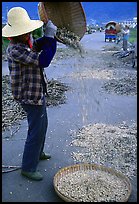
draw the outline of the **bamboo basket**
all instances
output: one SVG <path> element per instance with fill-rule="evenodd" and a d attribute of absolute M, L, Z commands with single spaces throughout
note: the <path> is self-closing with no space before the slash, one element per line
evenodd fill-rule
<path fill-rule="evenodd" d="M 132 189 L 130 181 L 127 177 L 120 172 L 115 170 L 111 168 L 106 167 L 101 165 L 93 164 L 87 164 L 81 163 L 83 164 L 77 164 L 65 167 L 60 169 L 55 175 L 53 180 L 54 188 L 59 197 L 63 200 L 67 202 L 80 202 L 78 201 L 73 199 L 67 196 L 60 192 L 60 190 L 58 188 L 59 183 L 60 179 L 64 177 L 66 175 L 70 173 L 79 172 L 77 171 L 84 170 L 82 171 L 87 172 L 89 170 L 99 170 L 104 171 L 111 174 L 116 176 L 122 180 L 126 185 L 128 189 L 128 191 L 123 200 L 119 201 L 122 202 L 127 202 L 130 196 Z"/>
<path fill-rule="evenodd" d="M 43 21 L 46 19 L 50 19 L 58 28 L 62 28 L 64 27 L 68 30 L 72 32 L 80 38 L 80 41 L 84 35 L 86 31 L 86 19 L 84 11 L 82 6 L 80 2 L 39 2 L 39 4 L 44 4 L 45 10 L 46 13 L 43 12 L 41 8 L 42 7 L 38 7 L 38 12 L 41 20 Z M 58 40 L 63 43 L 65 42 L 60 39 Z M 58 38 L 57 35 L 56 37 Z M 47 13 L 47 17 L 46 15 Z"/>

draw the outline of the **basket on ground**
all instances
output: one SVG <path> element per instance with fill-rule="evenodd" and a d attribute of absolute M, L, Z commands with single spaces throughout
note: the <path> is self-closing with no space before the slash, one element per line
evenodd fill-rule
<path fill-rule="evenodd" d="M 69 202 L 127 202 L 131 193 L 131 184 L 129 178 L 122 174 L 122 173 L 111 168 L 106 167 L 101 165 L 93 164 L 75 164 L 77 165 L 68 166 L 61 169 L 55 174 L 53 182 L 54 184 L 54 188 L 56 192 L 64 201 Z M 116 186 L 111 186 L 114 185 Z"/>

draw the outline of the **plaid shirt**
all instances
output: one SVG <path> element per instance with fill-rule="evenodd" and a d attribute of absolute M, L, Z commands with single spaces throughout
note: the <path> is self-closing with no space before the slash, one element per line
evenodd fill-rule
<path fill-rule="evenodd" d="M 7 49 L 7 53 L 8 63 L 10 73 L 11 83 L 11 88 L 14 99 L 19 102 L 24 104 L 41 105 L 43 104 L 44 90 L 43 85 L 44 87 L 44 82 L 48 81 L 47 80 L 44 71 L 44 67 L 40 68 L 40 61 L 39 56 L 41 52 L 34 51 L 34 50 L 29 48 L 28 45 L 22 44 L 23 43 L 18 43 L 14 44 L 10 43 Z M 52 56 L 54 56 L 55 52 L 53 51 Z M 52 47 L 49 47 L 49 51 L 50 49 Z M 48 60 L 51 61 L 51 59 Z"/>

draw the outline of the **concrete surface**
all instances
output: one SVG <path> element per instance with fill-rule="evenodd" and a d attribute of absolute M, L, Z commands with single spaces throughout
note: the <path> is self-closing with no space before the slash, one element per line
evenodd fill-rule
<path fill-rule="evenodd" d="M 40 161 L 38 168 L 45 178 L 40 182 L 30 181 L 20 175 L 20 170 L 2 174 L 2 202 L 65 202 L 58 197 L 54 189 L 53 182 L 54 176 L 59 169 L 66 166 L 74 164 L 71 154 L 71 152 L 75 149 L 69 145 L 71 141 L 71 130 L 77 130 L 82 127 L 83 123 L 81 113 L 82 103 L 78 103 L 78 98 L 81 86 L 81 82 L 76 79 L 66 78 L 67 72 L 74 71 L 73 68 L 69 69 L 73 64 L 72 58 L 70 62 L 68 60 L 63 62 L 65 64 L 61 72 L 56 66 L 52 72 L 48 68 L 47 73 L 49 77 L 54 77 L 70 84 L 74 88 L 66 93 L 67 100 L 66 103 L 56 107 L 48 108 L 48 115 L 49 123 L 45 146 L 45 150 L 53 156 L 49 161 Z M 88 123 L 102 122 L 106 123 L 115 124 L 124 120 L 128 121 L 130 123 L 136 119 L 137 110 L 136 109 L 136 96 L 114 96 L 99 94 L 98 90 L 101 85 L 101 82 L 97 80 L 89 80 L 85 80 L 86 85 L 93 87 L 93 91 L 87 92 L 85 97 L 88 97 L 89 104 L 88 105 Z M 19 131 L 15 135 L 10 137 L 10 131 L 6 131 L 3 133 L 2 148 L 2 165 L 13 165 L 20 166 L 22 157 L 27 128 L 27 120 L 22 120 Z M 104 43 L 104 33 L 92 33 L 94 34 L 87 35 L 82 39 L 82 43 L 89 49 L 96 49 L 101 50 L 106 43 Z M 132 192 L 128 202 L 137 202 L 137 178 L 135 177 L 131 180 L 132 186 Z M 3 74 L 8 72 L 6 65 L 3 64 Z M 101 102 L 99 106 L 96 102 L 92 100 L 95 94 L 96 99 Z M 62 65 L 61 61 L 58 65 Z"/>

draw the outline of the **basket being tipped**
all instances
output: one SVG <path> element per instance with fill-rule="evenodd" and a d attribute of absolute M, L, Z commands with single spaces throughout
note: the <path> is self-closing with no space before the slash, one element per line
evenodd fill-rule
<path fill-rule="evenodd" d="M 62 43 L 73 47 L 74 48 L 79 48 L 79 42 L 84 35 L 86 31 L 86 20 L 84 12 L 80 2 L 39 2 L 38 10 L 40 18 L 43 22 L 47 22 L 49 18 L 50 19 L 51 19 L 53 23 L 58 27 L 57 32 L 55 37 L 56 37 L 58 41 Z M 44 6 L 43 8 L 42 10 L 42 5 Z"/>

